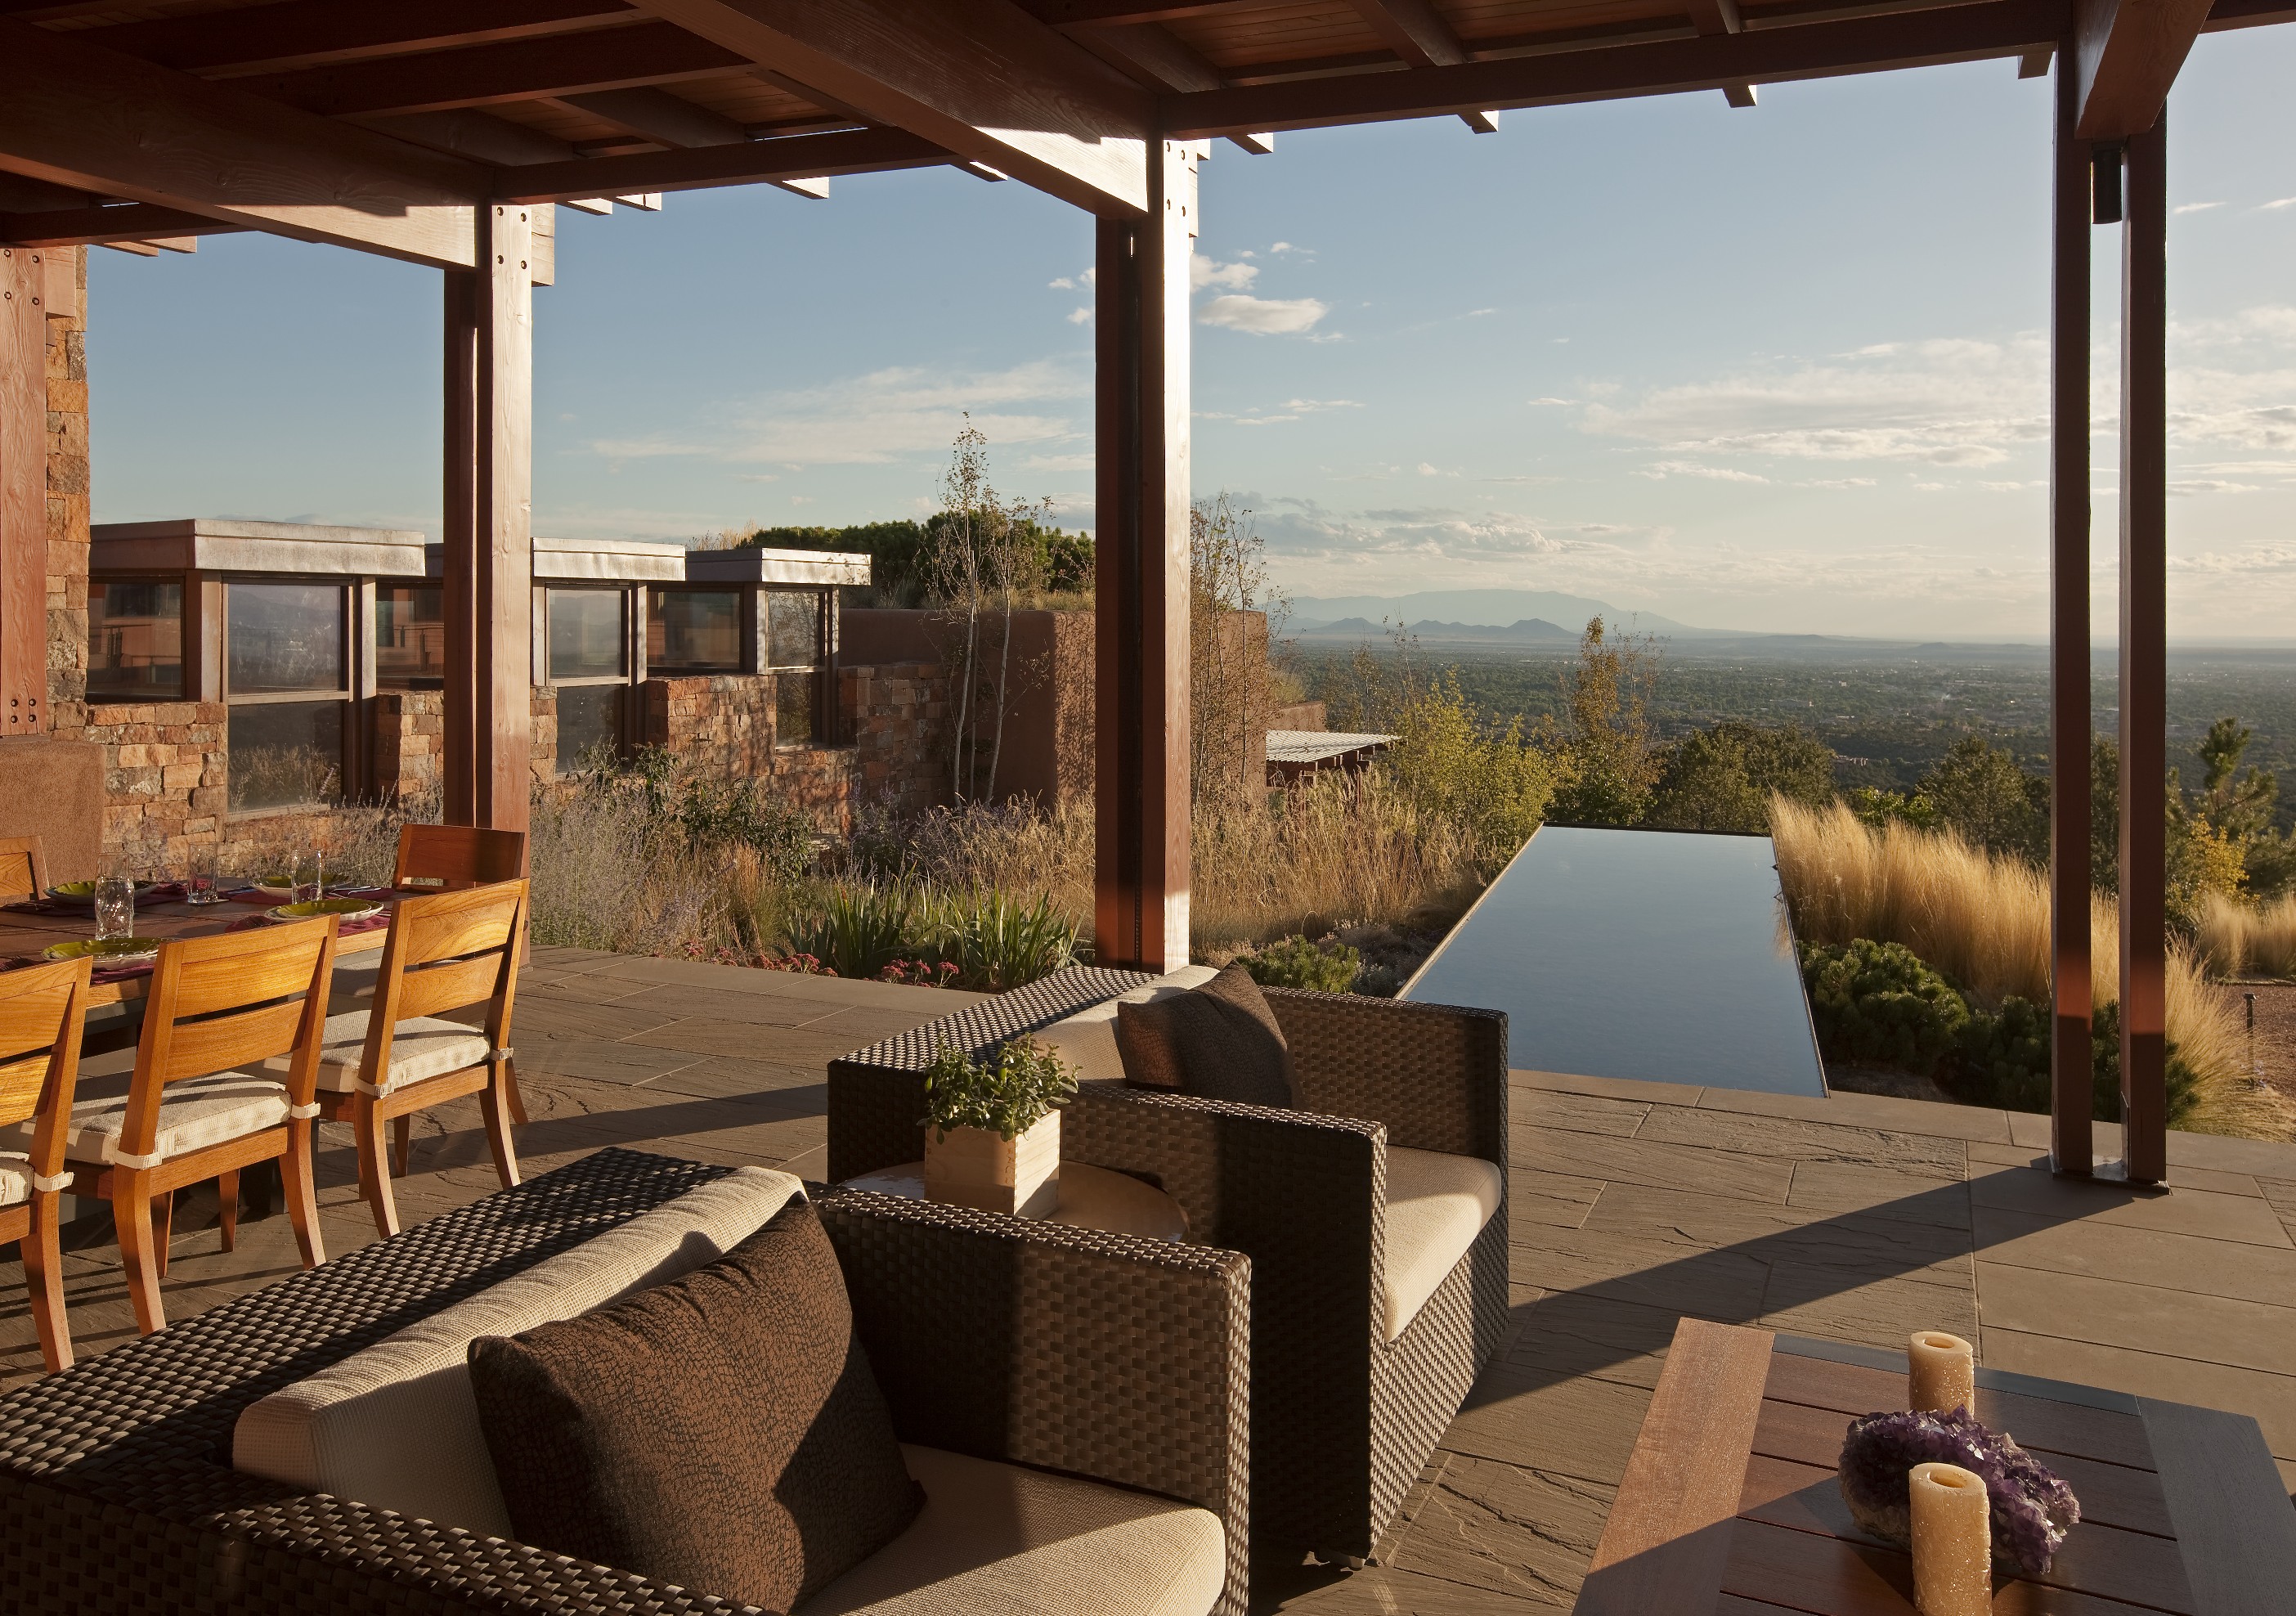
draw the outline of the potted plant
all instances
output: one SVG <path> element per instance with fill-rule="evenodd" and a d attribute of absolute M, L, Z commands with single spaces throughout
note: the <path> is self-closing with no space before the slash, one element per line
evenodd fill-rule
<path fill-rule="evenodd" d="M 1024 1035 L 1004 1043 L 988 1061 L 975 1061 L 951 1046 L 942 1045 L 925 1076 L 927 1099 L 924 1177 L 926 1198 L 1029 1218 L 1049 1216 L 1058 1208 L 1059 1110 L 1076 1092 L 1077 1075 L 1051 1047 Z"/>

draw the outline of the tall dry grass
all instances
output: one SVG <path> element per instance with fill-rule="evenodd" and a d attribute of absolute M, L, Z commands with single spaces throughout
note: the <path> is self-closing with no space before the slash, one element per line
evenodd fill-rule
<path fill-rule="evenodd" d="M 1972 849 L 1953 835 L 1896 824 L 1871 828 L 1841 802 L 1816 809 L 1775 797 L 1770 812 L 1780 882 L 1802 939 L 1837 947 L 1860 937 L 1904 945 L 1988 1008 L 2012 995 L 2046 1005 L 2049 989 L 2050 918 L 2045 876 L 2024 861 Z M 2289 1138 L 2292 1118 L 2277 1096 L 2249 1083 L 2240 1030 L 2230 1007 L 2209 988 L 2199 950 L 2172 942 L 2166 980 L 2166 1034 L 2199 1077 L 2198 1099 L 2184 1125 L 2190 1130 L 2273 1138 Z M 2091 991 L 2099 1007 L 2118 1001 L 2118 905 L 2109 895 L 2092 895 Z"/>
<path fill-rule="evenodd" d="M 2203 897 L 2198 935 L 2199 947 L 2213 971 L 2226 977 L 2296 978 L 2296 892 L 2284 894 L 2270 903 L 2253 907 L 2213 891 Z"/>

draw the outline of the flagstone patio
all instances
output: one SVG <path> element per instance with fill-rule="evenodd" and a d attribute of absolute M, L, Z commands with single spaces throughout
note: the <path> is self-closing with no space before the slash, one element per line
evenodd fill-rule
<path fill-rule="evenodd" d="M 2054 1178 L 2046 1169 L 2046 1118 L 1849 1094 L 1821 1100 L 1518 1071 L 1513 1109 L 1513 1331 L 1439 1448 L 1374 1565 L 1351 1576 L 1307 1567 L 1280 1584 L 1263 1576 L 1255 1604 L 1299 1612 L 1488 1612 L 1572 1603 L 1677 1322 L 1685 1315 L 1848 1341 L 1898 1346 L 1914 1327 L 1941 1326 L 1971 1336 L 1990 1366 L 2247 1412 L 2259 1419 L 2287 1483 L 2296 1488 L 2296 1148 L 2172 1134 L 2170 1189 L 2152 1195 Z M 948 1013 L 971 995 L 558 949 L 538 949 L 521 990 L 515 1041 L 530 1120 L 518 1134 L 529 1174 L 612 1144 L 819 1176 L 824 1164 L 824 1067 L 831 1057 Z M 218 1251 L 212 1191 L 198 1191 L 179 1210 L 165 1295 L 179 1319 L 294 1270 L 293 1243 L 283 1217 L 243 1223 L 236 1252 Z M 397 1192 L 403 1218 L 415 1222 L 496 1188 L 474 1102 L 419 1118 L 412 1171 Z M 133 1333 L 116 1251 L 104 1230 L 66 1259 L 77 1349 L 96 1354 Z M 325 1239 L 339 1252 L 373 1239 L 344 1130 L 327 1128 L 319 1160 Z M 0 1374 L 12 1384 L 38 1369 L 19 1268 L 0 1265 Z"/>

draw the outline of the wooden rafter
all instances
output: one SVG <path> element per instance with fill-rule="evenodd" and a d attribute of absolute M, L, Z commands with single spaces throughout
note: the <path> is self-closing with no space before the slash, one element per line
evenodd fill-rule
<path fill-rule="evenodd" d="M 1147 205 L 1147 145 L 1157 135 L 1154 99 L 1115 70 L 1011 4 L 934 0 L 646 0 L 646 9 L 881 124 L 901 128 L 1097 213 L 1140 213 Z"/>
<path fill-rule="evenodd" d="M 2210 0 L 2076 0 L 2073 61 L 2079 101 L 2078 135 L 2090 141 L 2122 139 L 2148 131 L 2160 118 L 2169 90 L 2210 12 Z"/>
<path fill-rule="evenodd" d="M 672 25 L 652 21 L 621 28 L 381 59 L 245 79 L 243 87 L 292 106 L 329 116 L 373 115 L 496 104 L 710 76 L 749 65 L 744 58 Z"/>
<path fill-rule="evenodd" d="M 904 130 L 878 128 L 797 136 L 760 142 L 532 165 L 499 170 L 496 181 L 503 201 L 537 202 L 639 193 L 660 193 L 748 184 L 765 184 L 939 165 L 953 161 L 950 152 Z"/>
<path fill-rule="evenodd" d="M 469 267 L 473 254 L 472 206 L 488 197 L 489 177 L 484 169 L 354 127 L 318 118 L 60 35 L 0 20 L 0 167 L 48 183 L 160 206 L 306 240 L 348 245 L 436 267 Z"/>
<path fill-rule="evenodd" d="M 1463 113 L 1480 108 L 1523 107 L 1683 92 L 2021 53 L 2062 32 L 2066 14 L 2061 0 L 1982 0 L 1950 8 L 1763 29 L 1734 35 L 1652 41 L 1391 73 L 1297 81 L 1171 96 L 1163 103 L 1167 134 L 1180 138 Z"/>
<path fill-rule="evenodd" d="M 101 30 L 104 45 L 160 65 L 209 75 L 263 70 L 276 71 L 375 57 L 533 37 L 591 28 L 634 15 L 623 0 L 398 0 L 385 7 L 360 0 L 281 0 L 259 6 L 127 23 Z"/>
<path fill-rule="evenodd" d="M 1189 92 L 1218 88 L 1223 81 L 1216 68 L 1158 23 L 1141 23 L 1077 29 L 1072 36 L 1079 43 L 1156 91 Z"/>
<path fill-rule="evenodd" d="M 243 226 L 173 209 L 135 203 L 119 206 L 90 206 L 41 212 L 0 214 L 0 243 L 33 248 L 47 248 L 85 244 L 108 245 L 165 238 L 176 239 L 242 231 Z"/>

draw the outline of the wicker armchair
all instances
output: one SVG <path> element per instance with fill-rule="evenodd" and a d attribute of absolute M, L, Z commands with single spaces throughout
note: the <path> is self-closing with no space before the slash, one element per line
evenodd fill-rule
<path fill-rule="evenodd" d="M 489 1609 L 553 1612 L 735 1612 L 727 1602 L 528 1546 L 265 1481 L 226 1467 L 235 1421 L 248 1405 L 434 1311 L 724 1173 L 725 1168 L 609 1149 L 0 1398 L 1 1584 L 11 1612 L 181 1612 L 416 1613 Z M 1245 1610 L 1247 1264 L 1233 1255 L 1061 1228 L 853 1192 L 815 1192 L 844 1268 L 858 1325 L 902 1438 L 983 1457 L 1061 1470 L 1173 1497 L 1218 1513 L 1226 1530 L 1229 1569 L 1221 1616 Z"/>
<path fill-rule="evenodd" d="M 1062 1120 L 1062 1156 L 1152 1177 L 1183 1207 L 1193 1239 L 1252 1258 L 1252 1538 L 1255 1554 L 1367 1557 L 1505 1331 L 1509 1311 L 1507 1219 L 1504 1188 L 1507 1132 L 1505 1017 L 1494 1012 L 1340 995 L 1272 990 L 1267 995 L 1290 1044 L 1305 1107 L 1298 1111 L 1239 1105 L 1087 1081 Z M 1138 973 L 1078 968 L 832 1062 L 828 1070 L 829 1175 L 839 1181 L 922 1156 L 922 1070 L 943 1042 L 976 1053 L 1156 980 Z M 1481 1158 L 1499 1167 L 1502 1202 L 1467 1251 L 1395 1341 L 1387 1340 L 1384 1301 L 1387 1153 L 1390 1146 Z"/>

